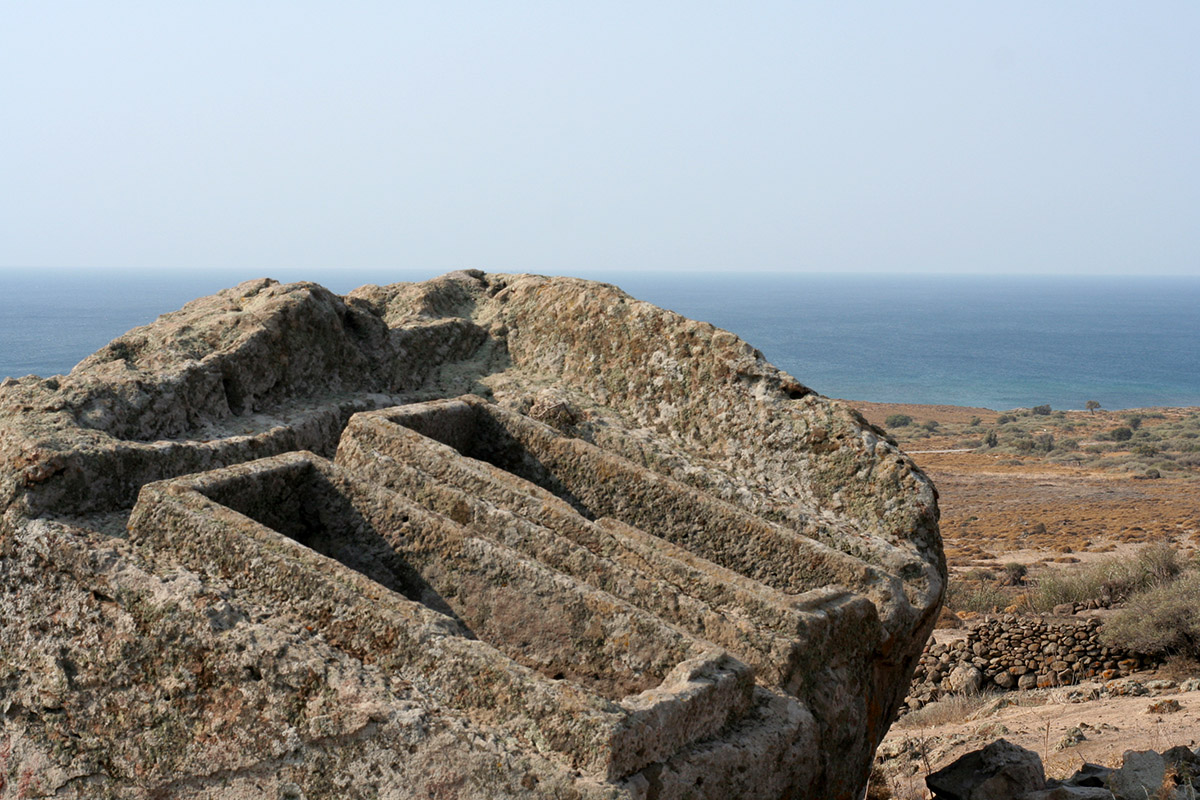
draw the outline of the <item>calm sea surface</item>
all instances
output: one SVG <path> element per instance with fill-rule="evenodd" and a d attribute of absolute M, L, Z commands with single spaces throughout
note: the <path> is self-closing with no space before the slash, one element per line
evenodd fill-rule
<path fill-rule="evenodd" d="M 1093 398 L 1109 409 L 1167 405 L 1200 405 L 1200 278 L 922 276 L 631 273 L 586 275 L 616 283 L 635 296 L 732 331 L 762 350 L 768 359 L 824 395 L 864 400 L 981 406 L 1000 410 L 1049 403 L 1055 408 L 1081 408 Z M 60 374 L 116 336 L 190 300 L 257 274 L 204 273 L 163 275 L 40 271 L 0 273 L 0 376 Z M 373 270 L 356 272 L 273 274 L 281 280 L 313 279 L 340 294 L 362 284 L 427 279 L 429 272 Z"/>

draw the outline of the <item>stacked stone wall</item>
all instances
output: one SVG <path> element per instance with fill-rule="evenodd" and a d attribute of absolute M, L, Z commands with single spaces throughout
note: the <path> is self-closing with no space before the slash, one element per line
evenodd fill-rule
<path fill-rule="evenodd" d="M 1101 621 L 1096 618 L 1067 618 L 1048 616 L 1003 615 L 983 618 L 969 622 L 966 638 L 937 644 L 932 638 L 923 650 L 906 703 L 909 709 L 918 708 L 947 694 L 978 691 L 1044 688 L 1078 683 L 1088 679 L 1109 680 L 1125 676 L 1155 664 L 1155 659 L 1104 644 L 1100 638 Z"/>

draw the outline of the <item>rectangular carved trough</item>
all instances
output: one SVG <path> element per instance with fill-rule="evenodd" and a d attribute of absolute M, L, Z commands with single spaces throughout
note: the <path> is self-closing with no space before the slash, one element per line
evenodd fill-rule
<path fill-rule="evenodd" d="M 732 334 L 635 300 L 612 286 L 570 279 L 465 272 L 422 283 L 366 286 L 340 297 L 314 284 L 254 280 L 196 301 L 116 340 L 63 376 L 0 381 L 0 695 L 0 748 L 38 796 L 535 797 L 589 800 L 860 798 L 873 759 L 939 611 L 945 580 L 934 487 L 893 442 L 844 404 L 815 395 Z"/>
<path fill-rule="evenodd" d="M 753 701 L 752 669 L 713 646 L 598 588 L 549 567 L 436 510 L 354 476 L 351 470 L 301 451 L 144 487 L 129 524 L 134 539 L 172 552 L 191 565 L 219 565 L 222 575 L 239 589 L 271 602 L 303 605 L 328 640 L 366 660 L 380 662 L 401 674 L 421 674 L 448 707 L 471 710 L 508 729 L 528 729 L 530 742 L 566 754 L 577 767 L 610 781 L 671 756 L 689 744 L 712 737 L 748 711 Z"/>

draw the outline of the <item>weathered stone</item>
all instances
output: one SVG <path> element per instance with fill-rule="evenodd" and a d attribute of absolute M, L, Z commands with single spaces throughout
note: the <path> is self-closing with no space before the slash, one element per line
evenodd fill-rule
<path fill-rule="evenodd" d="M 1107 778 L 1107 786 L 1118 800 L 1132 800 L 1136 798 L 1155 797 L 1162 787 L 1166 774 L 1166 763 L 1162 755 L 1153 751 L 1130 751 L 1124 753 L 1121 767 L 1112 771 Z"/>
<path fill-rule="evenodd" d="M 1179 768 L 1188 770 L 1193 777 L 1200 778 L 1200 756 L 1185 746 L 1175 746 L 1161 753 L 1167 765 L 1173 765 Z"/>
<path fill-rule="evenodd" d="M 1108 789 L 1086 786 L 1064 785 L 1053 788 L 1027 793 L 1019 796 L 1016 800 L 1114 800 L 1114 795 Z"/>
<path fill-rule="evenodd" d="M 1076 726 L 1068 730 L 1064 736 L 1055 746 L 1055 750 L 1061 751 L 1068 748 L 1073 747 L 1086 740 L 1087 738 L 1080 727 Z"/>
<path fill-rule="evenodd" d="M 1147 713 L 1156 714 L 1162 714 L 1179 712 L 1182 708 L 1181 704 L 1175 699 L 1171 698 L 1153 702 L 1147 709 Z"/>
<path fill-rule="evenodd" d="M 975 666 L 962 665 L 952 670 L 947 679 L 949 691 L 959 694 L 977 694 L 983 685 L 983 673 Z"/>
<path fill-rule="evenodd" d="M 1085 763 L 1065 782 L 1072 785 L 1087 787 L 1104 787 L 1108 776 L 1113 770 L 1109 767 L 1089 763 Z"/>
<path fill-rule="evenodd" d="M 581 281 L 463 272 L 421 284 L 365 287 L 340 298 L 315 285 L 253 281 L 196 302 L 115 340 L 65 376 L 5 381 L 0 390 L 0 720 L 9 774 L 30 774 L 27 793 L 72 798 L 106 796 L 323 797 L 850 798 L 861 794 L 875 748 L 900 703 L 940 604 L 945 576 L 933 486 L 908 458 L 850 408 L 812 393 L 733 335 L 634 300 L 613 287 Z"/>
<path fill-rule="evenodd" d="M 1004 739 L 999 739 L 981 749 L 964 755 L 948 766 L 928 776 L 925 782 L 937 800 L 994 800 L 998 798 L 1012 798 L 1044 788 L 1046 782 L 1041 761 L 1037 754 L 1013 744 Z"/>

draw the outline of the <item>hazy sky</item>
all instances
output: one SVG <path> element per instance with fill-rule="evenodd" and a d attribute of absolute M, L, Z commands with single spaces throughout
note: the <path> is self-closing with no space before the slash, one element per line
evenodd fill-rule
<path fill-rule="evenodd" d="M 0 1 L 0 267 L 172 267 L 199 269 L 461 268 L 559 273 L 617 269 L 1200 273 L 1200 2 L 600 2 L 198 2 Z"/>

